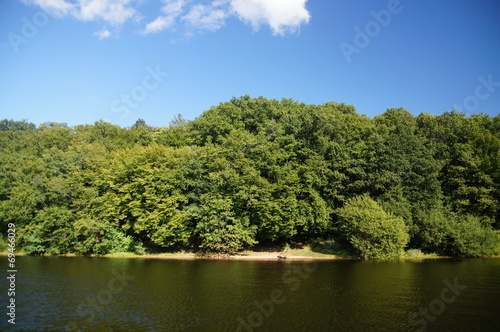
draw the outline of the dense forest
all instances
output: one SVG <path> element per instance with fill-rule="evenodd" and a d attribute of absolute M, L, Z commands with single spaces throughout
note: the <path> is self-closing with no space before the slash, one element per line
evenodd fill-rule
<path fill-rule="evenodd" d="M 141 118 L 130 128 L 123 128 L 101 121 L 88 125 L 68 126 L 62 123 L 47 123 L 37 126 L 27 121 L 4 120 L 0 122 L 0 228 L 4 250 L 8 223 L 15 223 L 18 246 L 28 254 L 104 254 L 116 252 L 142 253 L 184 249 L 202 253 L 231 253 L 258 245 L 280 245 L 327 240 L 365 258 L 394 257 L 411 248 L 442 255 L 474 257 L 499 254 L 500 204 L 500 117 L 477 114 L 470 116 L 454 111 L 437 116 L 424 113 L 416 116 L 401 108 L 391 109 L 373 118 L 358 114 L 353 106 L 331 102 L 321 105 L 309 105 L 286 99 L 280 101 L 244 96 L 211 108 L 191 122 L 178 116 L 167 127 L 150 127 Z"/>

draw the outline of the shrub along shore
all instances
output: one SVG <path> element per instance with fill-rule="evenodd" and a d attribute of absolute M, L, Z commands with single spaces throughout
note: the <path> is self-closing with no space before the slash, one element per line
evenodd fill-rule
<path fill-rule="evenodd" d="M 49 254 L 102 255 L 130 252 L 140 255 L 185 251 L 201 256 L 230 255 L 262 246 L 282 248 L 299 243 L 308 243 L 312 253 L 342 253 L 338 257 L 357 257 L 366 259 L 391 258 L 432 253 L 455 257 L 482 257 L 498 255 L 500 251 L 500 118 L 481 114 L 469 116 L 453 111 L 435 115 L 425 113 L 415 116 L 402 108 L 390 109 L 373 118 L 358 114 L 353 106 L 331 102 L 320 105 L 309 105 L 286 99 L 280 101 L 244 96 L 211 108 L 192 121 L 177 117 L 166 127 L 151 127 L 140 118 L 131 128 L 123 128 L 101 121 L 88 125 L 69 126 L 51 122 L 37 126 L 27 121 L 0 120 L 0 250 L 6 250 L 8 224 L 15 225 L 17 247 L 27 254 Z"/>

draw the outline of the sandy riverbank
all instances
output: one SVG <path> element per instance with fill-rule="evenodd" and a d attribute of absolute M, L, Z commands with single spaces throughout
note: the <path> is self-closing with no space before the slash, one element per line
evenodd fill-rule
<path fill-rule="evenodd" d="M 282 252 L 266 251 L 244 251 L 233 255 L 215 256 L 202 256 L 187 252 L 172 253 L 152 254 L 138 255 L 126 253 L 120 254 L 111 254 L 103 257 L 118 257 L 154 259 L 214 259 L 237 260 L 284 260 L 278 257 Z M 285 254 L 286 260 L 324 260 L 347 259 L 339 256 L 316 253 L 302 253 L 299 251 L 292 251 Z"/>
<path fill-rule="evenodd" d="M 359 258 L 345 257 L 315 252 L 307 249 L 290 249 L 285 255 L 287 259 L 282 259 L 277 256 L 281 254 L 281 251 L 243 251 L 233 255 L 219 256 L 201 256 L 191 252 L 178 252 L 168 253 L 148 254 L 140 255 L 132 253 L 119 253 L 104 255 L 77 255 L 73 254 L 53 255 L 44 255 L 46 256 L 69 257 L 90 257 L 113 258 L 127 258 L 150 259 L 164 259 L 187 260 L 205 259 L 218 260 L 257 260 L 274 261 L 318 260 L 359 260 Z M 415 257 L 409 256 L 404 256 L 399 259 L 410 260 L 445 259 L 450 257 L 441 256 L 434 254 L 424 254 Z M 18 252 L 15 257 L 23 256 L 27 256 L 22 252 Z M 7 252 L 0 252 L 0 256 L 7 256 Z M 486 258 L 500 258 L 500 255 Z"/>
<path fill-rule="evenodd" d="M 233 255 L 223 255 L 203 256 L 190 252 L 177 252 L 169 253 L 147 254 L 140 255 L 126 252 L 103 255 L 78 255 L 72 254 L 50 255 L 44 255 L 47 256 L 70 257 L 96 257 L 119 258 L 159 259 L 214 259 L 237 260 L 282 260 L 284 259 L 277 257 L 282 253 L 278 251 L 243 251 Z M 312 252 L 308 250 L 291 250 L 284 255 L 287 260 L 309 260 L 313 259 L 322 260 L 350 259 L 338 256 Z M 15 256 L 27 256 L 22 252 L 18 252 Z M 7 252 L 2 252 L 0 255 L 7 255 Z"/>

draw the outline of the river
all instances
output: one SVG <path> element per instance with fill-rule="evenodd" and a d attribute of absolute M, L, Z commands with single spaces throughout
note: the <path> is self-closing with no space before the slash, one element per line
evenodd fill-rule
<path fill-rule="evenodd" d="M 31 331 L 241 331 L 491 331 L 500 331 L 500 259 L 442 259 L 411 261 L 358 261 L 354 260 L 310 261 L 281 260 L 277 261 L 184 260 L 126 258 L 43 257 L 18 257 L 16 264 L 15 328 L 7 321 L 9 317 L 4 312 L 0 330 Z M 2 293 L 6 295 L 10 284 L 2 277 Z M 9 303 L 4 295 L 3 308 Z"/>

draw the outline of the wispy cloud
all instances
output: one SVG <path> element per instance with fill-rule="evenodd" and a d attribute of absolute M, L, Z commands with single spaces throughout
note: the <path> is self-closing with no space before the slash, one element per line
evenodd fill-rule
<path fill-rule="evenodd" d="M 192 28 L 196 30 L 205 30 L 214 31 L 218 29 L 224 25 L 225 19 L 230 15 L 227 11 L 222 8 L 217 6 L 218 0 L 215 4 L 209 5 L 205 5 L 199 4 L 192 6 L 187 14 L 183 16 L 183 20 Z"/>
<path fill-rule="evenodd" d="M 214 0 L 210 2 L 198 0 L 162 0 L 162 5 L 159 9 L 159 15 L 149 19 L 146 24 L 141 30 L 142 34 L 158 33 L 165 30 L 180 28 L 189 33 L 204 31 L 214 31 L 224 26 L 226 20 L 233 16 L 252 26 L 254 30 L 258 30 L 262 25 L 268 25 L 275 36 L 298 32 L 301 26 L 308 23 L 310 19 L 310 14 L 306 7 L 307 0 Z M 81 21 L 101 21 L 117 29 L 129 21 L 139 22 L 143 16 L 138 10 L 143 1 L 136 0 L 22 0 L 23 2 L 36 5 L 55 17 L 72 17 Z M 113 33 L 106 28 L 93 34 L 101 39 L 109 38 Z"/>
<path fill-rule="evenodd" d="M 139 20 L 139 14 L 132 6 L 135 0 L 75 0 L 71 1 L 67 0 L 21 0 L 26 3 L 36 5 L 49 14 L 59 18 L 72 17 L 81 21 L 99 21 L 116 28 L 112 31 L 117 31 L 120 27 L 128 21 L 134 18 Z M 100 39 L 109 38 L 113 33 L 108 29 L 104 29 L 93 34 Z"/>
<path fill-rule="evenodd" d="M 100 20 L 112 25 L 121 25 L 138 14 L 132 6 L 133 0 L 76 0 L 72 1 L 64 0 L 23 0 L 23 2 L 36 5 L 48 13 L 57 17 L 71 16 L 82 21 L 93 21 Z"/>
<path fill-rule="evenodd" d="M 160 32 L 174 25 L 175 21 L 175 17 L 171 16 L 159 16 L 153 21 L 147 24 L 145 28 L 144 29 L 143 34 L 156 33 Z"/>
<path fill-rule="evenodd" d="M 186 0 L 163 0 L 164 5 L 161 9 L 163 15 L 159 16 L 154 20 L 146 25 L 143 34 L 155 33 L 160 32 L 173 26 L 176 22 L 176 18 L 180 15 L 183 10 Z"/>
<path fill-rule="evenodd" d="M 122 25 L 137 14 L 136 10 L 131 7 L 131 0 L 78 0 L 77 10 L 73 13 L 75 17 L 83 21 L 90 21 L 101 20 L 112 25 Z"/>
<path fill-rule="evenodd" d="M 48 13 L 56 17 L 63 17 L 67 15 L 74 10 L 75 4 L 69 3 L 64 0 L 23 0 L 23 2 L 36 5 Z"/>
<path fill-rule="evenodd" d="M 107 29 L 103 29 L 103 30 L 98 31 L 93 34 L 98 37 L 100 40 L 109 38 L 111 36 L 111 32 Z"/>

